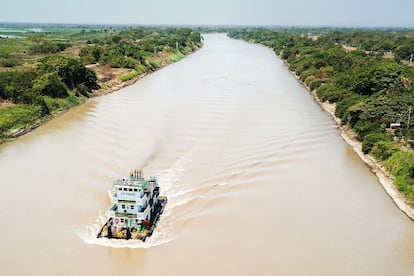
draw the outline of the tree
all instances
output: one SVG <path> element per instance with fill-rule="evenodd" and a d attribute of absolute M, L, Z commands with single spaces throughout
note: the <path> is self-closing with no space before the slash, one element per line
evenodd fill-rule
<path fill-rule="evenodd" d="M 34 80 L 33 85 L 33 91 L 45 96 L 49 96 L 55 98 L 63 98 L 68 96 L 68 91 L 66 85 L 62 82 L 60 78 L 55 71 L 52 73 L 47 73 L 38 77 L 38 78 Z"/>
<path fill-rule="evenodd" d="M 79 55 L 85 64 L 90 64 L 95 63 L 99 61 L 103 52 L 102 47 L 98 46 L 87 46 L 82 48 Z"/>
<path fill-rule="evenodd" d="M 113 42 L 117 44 L 122 40 L 122 37 L 118 35 L 116 35 L 112 37 L 112 42 Z"/>
<path fill-rule="evenodd" d="M 390 138 L 384 134 L 382 133 L 370 133 L 364 137 L 362 144 L 362 151 L 366 154 L 370 152 L 374 145 L 375 144 L 380 141 L 390 141 Z"/>
<path fill-rule="evenodd" d="M 15 103 L 26 101 L 26 97 L 22 96 L 28 94 L 27 91 L 31 90 L 32 86 L 32 81 L 36 78 L 38 74 L 35 70 L 29 69 L 31 70 L 16 70 L 10 71 L 0 72 L 0 96 L 2 99 L 6 99 L 11 101 Z"/>
<path fill-rule="evenodd" d="M 380 141 L 376 143 L 375 143 L 371 151 L 372 155 L 379 159 L 383 161 L 389 159 L 394 153 L 398 152 L 399 149 L 398 148 L 395 144 L 389 141 Z"/>
<path fill-rule="evenodd" d="M 412 54 L 414 54 L 414 46 L 404 45 L 400 45 L 402 46 L 397 47 L 394 52 L 395 56 L 398 61 L 403 60 L 410 60 Z"/>
<path fill-rule="evenodd" d="M 73 89 L 77 87 L 83 82 L 89 92 L 93 89 L 99 88 L 97 81 L 97 77 L 95 72 L 91 69 L 86 67 L 78 60 L 61 56 L 49 56 L 42 60 L 41 70 L 45 73 L 49 73 L 56 72 L 57 74 L 66 85 L 69 89 Z"/>

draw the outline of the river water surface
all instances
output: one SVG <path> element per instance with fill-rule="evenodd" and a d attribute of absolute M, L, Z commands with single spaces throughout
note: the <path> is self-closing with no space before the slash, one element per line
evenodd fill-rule
<path fill-rule="evenodd" d="M 205 35 L 205 46 L 198 52 L 175 64 L 169 66 L 120 91 L 88 101 L 15 141 L 0 146 L 0 219 L 2 226 L 0 241 L 0 259 L 1 275 L 145 275 L 257 275 L 414 275 L 414 223 L 398 210 L 384 191 L 376 178 L 342 139 L 332 119 L 315 103 L 310 95 L 292 76 L 270 49 L 230 39 L 220 35 Z M 143 167 L 145 176 L 158 175 L 162 192 L 170 199 L 155 233 L 146 243 L 98 240 L 95 236 L 110 204 L 108 193 L 114 180 L 137 167 Z"/>

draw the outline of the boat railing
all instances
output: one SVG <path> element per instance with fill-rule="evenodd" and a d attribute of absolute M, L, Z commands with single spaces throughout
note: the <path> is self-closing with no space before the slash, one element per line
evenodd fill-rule
<path fill-rule="evenodd" d="M 127 203 L 128 202 L 135 202 L 135 204 L 141 204 L 146 201 L 149 194 L 145 193 L 143 193 L 143 196 L 139 195 L 134 196 L 130 195 L 126 196 L 121 194 L 120 196 L 116 191 L 115 193 L 111 195 L 111 201 L 112 203 L 123 202 Z"/>
<path fill-rule="evenodd" d="M 144 220 L 147 216 L 146 212 L 141 212 L 133 214 L 124 213 L 116 212 L 114 213 L 114 217 L 127 218 L 132 218 L 137 219 Z"/>
<path fill-rule="evenodd" d="M 120 186 L 135 187 L 139 188 L 144 189 L 148 186 L 149 182 L 146 180 L 134 178 L 127 179 L 125 178 L 123 179 L 119 179 L 115 181 L 113 185 L 118 187 Z"/>

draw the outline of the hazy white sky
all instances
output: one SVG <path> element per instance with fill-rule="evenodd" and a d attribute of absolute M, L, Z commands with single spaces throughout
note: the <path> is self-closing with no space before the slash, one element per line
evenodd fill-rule
<path fill-rule="evenodd" d="M 232 25 L 273 25 L 306 26 L 351 26 L 374 27 L 382 26 L 389 27 L 414 27 L 414 0 L 344 0 L 340 1 L 332 0 L 207 0 L 200 1 L 194 0 L 57 0 L 3 0 L 0 6 L 0 22 L 31 22 L 54 23 L 97 23 L 120 24 L 147 24 Z"/>

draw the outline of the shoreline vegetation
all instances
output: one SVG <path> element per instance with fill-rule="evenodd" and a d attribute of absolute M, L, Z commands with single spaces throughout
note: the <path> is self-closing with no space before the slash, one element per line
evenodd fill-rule
<path fill-rule="evenodd" d="M 294 30 L 275 31 L 262 29 L 245 30 L 229 31 L 230 37 L 264 45 L 272 49 L 284 62 L 293 76 L 306 88 L 323 110 L 333 118 L 343 138 L 377 177 L 383 188 L 400 210 L 414 221 L 414 172 L 413 129 L 409 121 L 399 114 L 410 109 L 414 99 L 414 71 L 408 54 L 402 56 L 400 49 L 407 47 L 403 41 L 409 41 L 413 46 L 414 38 L 412 33 L 405 34 L 385 33 L 346 31 L 342 33 L 338 31 L 304 35 Z M 382 43 L 388 44 L 387 52 L 380 47 L 374 51 L 352 47 L 349 38 L 371 46 Z M 393 123 L 398 123 L 396 130 L 389 127 Z M 399 42 L 391 47 L 393 41 Z M 414 52 L 414 48 L 407 50 Z"/>
<path fill-rule="evenodd" d="M 54 25 L 37 26 L 34 32 L 32 26 L 20 25 L 2 26 L 3 30 L 9 28 L 10 33 L 8 38 L 1 38 L 0 49 L 0 143 L 10 141 L 35 129 L 52 118 L 60 115 L 72 107 L 83 103 L 89 98 L 104 95 L 118 90 L 134 83 L 148 74 L 158 70 L 168 65 L 178 61 L 202 47 L 202 36 L 188 28 L 144 27 L 119 27 L 115 30 L 113 26 L 71 26 Z M 20 36 L 14 36 L 12 32 L 18 32 Z"/>
<path fill-rule="evenodd" d="M 329 114 L 335 122 L 337 127 L 340 131 L 340 134 L 344 141 L 356 152 L 359 157 L 370 169 L 376 176 L 385 191 L 401 211 L 407 215 L 410 219 L 414 221 L 414 208 L 408 202 L 406 197 L 399 191 L 394 183 L 394 177 L 376 160 L 371 156 L 362 152 L 362 143 L 356 138 L 357 136 L 353 130 L 346 126 L 342 125 L 340 119 L 335 114 L 335 104 L 321 101 L 315 92 L 311 90 L 309 86 L 304 83 L 294 71 L 288 70 L 306 89 L 312 96 L 314 100 L 318 103 L 322 110 Z M 284 62 L 287 67 L 289 68 L 289 63 Z"/>

